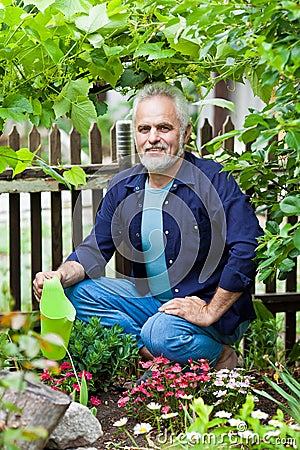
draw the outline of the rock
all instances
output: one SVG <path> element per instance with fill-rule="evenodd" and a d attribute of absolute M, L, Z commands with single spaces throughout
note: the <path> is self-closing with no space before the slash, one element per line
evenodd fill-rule
<path fill-rule="evenodd" d="M 73 401 L 59 423 L 50 436 L 48 443 L 47 441 L 46 449 L 61 449 L 61 450 L 73 448 L 85 447 L 96 442 L 103 434 L 102 427 L 98 420 L 87 407 Z"/>

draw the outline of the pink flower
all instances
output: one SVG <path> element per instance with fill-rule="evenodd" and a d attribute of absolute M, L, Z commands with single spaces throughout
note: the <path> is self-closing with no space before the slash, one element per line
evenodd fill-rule
<path fill-rule="evenodd" d="M 189 384 L 187 381 L 183 380 L 182 379 L 179 383 L 179 386 L 182 388 L 186 388 L 190 385 Z"/>
<path fill-rule="evenodd" d="M 72 365 L 68 362 L 66 361 L 62 363 L 60 367 L 61 370 L 72 369 Z"/>
<path fill-rule="evenodd" d="M 65 377 L 67 378 L 75 376 L 74 375 L 74 373 L 72 372 L 66 372 Z"/>
<path fill-rule="evenodd" d="M 118 407 L 125 407 L 127 402 L 131 399 L 127 396 L 119 399 L 117 405 L 118 403 Z"/>
<path fill-rule="evenodd" d="M 165 389 L 164 385 L 159 385 L 157 386 L 156 387 L 157 391 L 159 392 L 163 392 Z"/>
<path fill-rule="evenodd" d="M 101 400 L 96 397 L 92 396 L 90 399 L 91 404 L 95 406 L 97 406 L 101 404 Z"/>
<path fill-rule="evenodd" d="M 170 412 L 171 408 L 169 405 L 165 405 L 167 406 L 163 406 L 161 409 L 161 413 L 163 414 L 166 414 Z"/>
<path fill-rule="evenodd" d="M 86 380 L 91 380 L 93 377 L 91 373 L 84 371 L 81 372 L 77 375 L 80 375 L 78 376 L 82 378 L 83 374 Z"/>
<path fill-rule="evenodd" d="M 170 363 L 170 360 L 161 356 L 154 358 L 153 363 L 156 364 L 166 364 Z"/>
<path fill-rule="evenodd" d="M 182 367 L 177 363 L 169 369 L 171 370 L 171 371 L 175 373 L 178 373 L 182 371 Z"/>
<path fill-rule="evenodd" d="M 80 386 L 77 384 L 73 384 L 72 387 L 74 389 L 78 392 L 80 392 Z"/>
<path fill-rule="evenodd" d="M 148 361 L 146 362 L 140 362 L 140 363 L 142 367 L 142 368 L 146 369 L 150 368 L 153 364 L 153 361 Z"/>

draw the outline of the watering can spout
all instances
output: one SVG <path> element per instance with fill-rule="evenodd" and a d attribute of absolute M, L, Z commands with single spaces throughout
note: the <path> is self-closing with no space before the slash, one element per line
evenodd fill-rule
<path fill-rule="evenodd" d="M 42 352 L 45 357 L 52 360 L 61 360 L 65 356 L 74 320 L 75 320 L 76 310 L 65 294 L 59 279 L 56 276 L 50 279 L 45 279 L 40 303 L 41 323 L 41 336 L 52 333 L 51 334 L 59 335 L 61 344 L 47 342 L 43 344 Z"/>

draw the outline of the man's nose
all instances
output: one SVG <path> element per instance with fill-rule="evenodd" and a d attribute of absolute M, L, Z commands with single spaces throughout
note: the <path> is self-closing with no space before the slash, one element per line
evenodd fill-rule
<path fill-rule="evenodd" d="M 156 128 L 152 127 L 149 132 L 148 139 L 149 143 L 156 143 L 160 141 L 160 136 L 158 130 Z"/>

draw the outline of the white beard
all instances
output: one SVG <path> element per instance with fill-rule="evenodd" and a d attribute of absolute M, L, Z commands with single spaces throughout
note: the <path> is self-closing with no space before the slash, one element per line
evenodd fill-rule
<path fill-rule="evenodd" d="M 180 136 L 179 149 L 176 155 L 171 155 L 166 152 L 161 156 L 152 156 L 146 153 L 148 152 L 145 150 L 151 148 L 151 146 L 146 145 L 143 150 L 143 154 L 139 155 L 141 162 L 145 167 L 148 171 L 150 173 L 164 174 L 167 169 L 171 167 L 177 162 L 178 158 L 182 156 L 184 152 L 184 136 Z M 166 150 L 164 146 L 160 144 L 156 145 L 153 145 L 154 148 L 162 148 L 162 150 Z"/>

